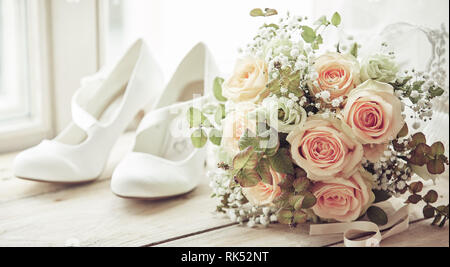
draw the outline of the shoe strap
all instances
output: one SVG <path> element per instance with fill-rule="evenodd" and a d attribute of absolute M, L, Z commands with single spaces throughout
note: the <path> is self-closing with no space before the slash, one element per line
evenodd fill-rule
<path fill-rule="evenodd" d="M 86 107 L 92 99 L 97 89 L 101 86 L 108 76 L 109 71 L 104 68 L 98 72 L 94 75 L 85 77 L 81 79 L 81 87 L 75 94 L 72 99 L 71 107 L 72 113 L 72 117 L 73 121 L 78 127 L 87 132 L 90 129 L 95 125 L 98 125 L 98 119 L 96 118 L 86 110 Z"/>

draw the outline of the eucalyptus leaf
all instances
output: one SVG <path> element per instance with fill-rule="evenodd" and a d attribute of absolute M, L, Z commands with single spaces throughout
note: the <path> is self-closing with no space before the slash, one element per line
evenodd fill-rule
<path fill-rule="evenodd" d="M 293 183 L 293 187 L 294 187 L 296 192 L 300 193 L 305 191 L 308 190 L 309 187 L 311 183 L 309 179 L 305 177 L 301 177 L 303 178 L 297 178 Z"/>
<path fill-rule="evenodd" d="M 334 26 L 338 27 L 341 23 L 341 17 L 339 13 L 337 11 L 332 17 L 331 22 Z"/>
<path fill-rule="evenodd" d="M 314 30 L 311 28 L 307 26 L 302 26 L 302 29 L 303 31 L 301 35 L 305 42 L 309 43 L 313 43 L 314 42 L 316 38 L 316 34 Z"/>
<path fill-rule="evenodd" d="M 380 208 L 375 206 L 372 206 L 368 209 L 367 214 L 367 215 L 370 221 L 380 226 L 386 225 L 388 222 L 388 217 L 384 210 Z"/>
<path fill-rule="evenodd" d="M 190 107 L 187 114 L 187 118 L 191 128 L 197 128 L 201 126 L 209 127 L 212 125 L 211 124 L 206 116 L 199 110 L 193 107 Z"/>
<path fill-rule="evenodd" d="M 215 129 L 210 130 L 209 139 L 214 145 L 219 146 L 221 145 L 222 137 L 223 134 L 222 131 Z"/>
<path fill-rule="evenodd" d="M 427 169 L 429 173 L 434 175 L 441 174 L 445 172 L 445 166 L 443 161 L 439 159 L 432 159 L 434 160 L 430 160 L 427 164 Z"/>
<path fill-rule="evenodd" d="M 225 105 L 221 104 L 220 103 L 216 110 L 215 115 L 215 121 L 217 125 L 221 125 L 222 124 L 222 120 L 226 117 L 226 114 Z"/>
<path fill-rule="evenodd" d="M 228 99 L 224 97 L 222 93 L 223 93 L 223 89 L 222 86 L 224 82 L 224 79 L 219 77 L 218 77 L 214 79 L 213 89 L 214 95 L 217 100 L 221 102 L 226 102 L 227 100 Z"/>
<path fill-rule="evenodd" d="M 265 16 L 265 14 L 262 9 L 258 8 L 251 10 L 250 14 L 252 17 L 256 17 Z"/>
<path fill-rule="evenodd" d="M 295 211 L 293 215 L 293 219 L 294 223 L 301 224 L 303 224 L 307 222 L 307 218 L 308 218 L 307 214 L 301 211 Z"/>
<path fill-rule="evenodd" d="M 304 195 L 304 198 L 302 204 L 302 209 L 309 209 L 315 206 L 317 201 L 316 197 L 312 194 L 312 193 L 308 192 Z"/>
<path fill-rule="evenodd" d="M 358 57 L 358 44 L 356 43 L 354 43 L 351 48 L 350 53 L 352 55 L 356 58 Z"/>
<path fill-rule="evenodd" d="M 433 87 L 429 89 L 430 96 L 433 98 L 435 97 L 442 96 L 445 92 L 446 91 L 439 87 Z"/>
<path fill-rule="evenodd" d="M 445 148 L 442 142 L 436 142 L 438 143 L 434 143 L 431 147 L 431 153 L 433 156 L 444 155 L 445 151 Z"/>
<path fill-rule="evenodd" d="M 398 134 L 397 138 L 402 138 L 407 136 L 409 132 L 408 126 L 406 122 L 403 127 Z"/>
<path fill-rule="evenodd" d="M 427 219 L 431 218 L 435 216 L 435 211 L 433 207 L 429 205 L 428 205 L 423 208 L 423 214 L 425 219 Z"/>
<path fill-rule="evenodd" d="M 292 221 L 294 216 L 293 212 L 289 209 L 282 209 L 278 214 L 278 222 L 282 224 L 288 225 L 292 224 Z"/>
<path fill-rule="evenodd" d="M 407 200 L 406 203 L 415 204 L 419 203 L 422 199 L 423 198 L 419 195 L 415 194 L 411 195 L 410 195 Z"/>
<path fill-rule="evenodd" d="M 208 137 L 206 133 L 203 129 L 198 129 L 194 131 L 194 132 L 191 136 L 191 140 L 194 147 L 197 148 L 203 148 L 206 144 L 208 140 Z"/>

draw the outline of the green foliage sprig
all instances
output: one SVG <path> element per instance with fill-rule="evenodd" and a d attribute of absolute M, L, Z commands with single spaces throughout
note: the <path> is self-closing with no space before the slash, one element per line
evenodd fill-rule
<path fill-rule="evenodd" d="M 449 220 L 449 205 L 445 206 L 445 205 L 438 206 L 436 207 L 432 205 L 438 201 L 438 193 L 433 190 L 428 191 L 424 196 L 420 194 L 423 190 L 423 183 L 419 181 L 420 182 L 415 182 L 408 185 L 408 189 L 411 194 L 407 199 L 406 203 L 411 204 L 417 204 L 423 201 L 426 205 L 423 209 L 423 214 L 426 219 L 434 218 L 432 225 L 437 225 L 439 222 L 439 227 L 444 227 L 445 223 Z"/>
<path fill-rule="evenodd" d="M 280 210 L 278 216 L 278 221 L 283 224 L 289 225 L 294 227 L 298 224 L 306 223 L 310 219 L 317 221 L 318 217 L 314 215 L 311 209 L 318 201 L 311 191 L 313 184 L 307 177 L 306 172 L 300 168 L 295 168 L 295 175 L 288 175 L 279 185 L 281 188 L 283 193 L 275 199 L 274 203 Z"/>
<path fill-rule="evenodd" d="M 190 128 L 194 130 L 191 136 L 192 145 L 196 148 L 203 148 L 207 144 L 208 140 L 216 146 L 220 146 L 222 141 L 222 137 L 223 133 L 216 126 L 220 126 L 223 120 L 226 116 L 225 104 L 220 103 L 216 105 L 211 105 L 202 110 L 192 107 L 190 107 L 187 113 L 187 119 L 189 123 Z M 214 79 L 213 88 L 213 92 L 215 97 L 218 102 L 226 102 L 227 100 L 222 94 L 222 85 L 225 79 L 218 77 Z M 215 126 L 208 117 L 207 115 L 213 115 L 214 119 Z"/>

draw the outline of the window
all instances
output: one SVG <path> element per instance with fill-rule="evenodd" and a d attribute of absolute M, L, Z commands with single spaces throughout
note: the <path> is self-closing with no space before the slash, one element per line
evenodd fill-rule
<path fill-rule="evenodd" d="M 24 0 L 0 0 L 0 94 L 0 124 L 4 125 L 14 120 L 22 119 L 30 116 L 31 109 L 30 104 L 29 72 L 28 66 L 27 31 L 27 7 Z"/>
<path fill-rule="evenodd" d="M 21 0 L 0 0 L 0 152 L 10 151 L 28 147 L 39 142 L 51 133 L 50 111 L 51 107 L 50 94 L 50 83 L 48 79 L 49 71 L 48 65 L 49 59 L 47 48 L 47 1 Z"/>

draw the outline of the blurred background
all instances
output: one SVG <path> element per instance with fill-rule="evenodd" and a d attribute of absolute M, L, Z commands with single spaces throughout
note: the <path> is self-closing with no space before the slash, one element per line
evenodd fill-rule
<path fill-rule="evenodd" d="M 226 73 L 231 71 L 239 47 L 244 46 L 253 36 L 259 26 L 264 23 L 264 18 L 250 18 L 249 11 L 256 7 L 277 9 L 283 16 L 288 9 L 292 14 L 307 16 L 314 19 L 324 15 L 330 16 L 337 10 L 343 18 L 342 28 L 349 34 L 361 39 L 368 48 L 379 35 L 395 44 L 400 56 L 409 64 L 419 69 L 424 69 L 431 54 L 431 47 L 426 34 L 409 25 L 419 25 L 429 29 L 448 30 L 449 14 L 449 0 L 304 0 L 300 1 L 284 0 L 230 0 L 226 1 L 210 0 L 20 0 L 0 0 L 0 152 L 22 149 L 54 135 L 66 126 L 70 119 L 70 98 L 78 87 L 80 78 L 95 73 L 100 67 L 113 61 L 137 38 L 142 37 L 147 41 L 162 67 L 167 79 L 187 51 L 200 40 L 207 43 L 218 61 L 219 66 Z M 407 22 L 394 34 L 382 30 L 388 25 L 397 22 Z M 412 52 L 417 60 L 409 61 Z M 448 42 L 446 53 L 448 60 Z"/>

